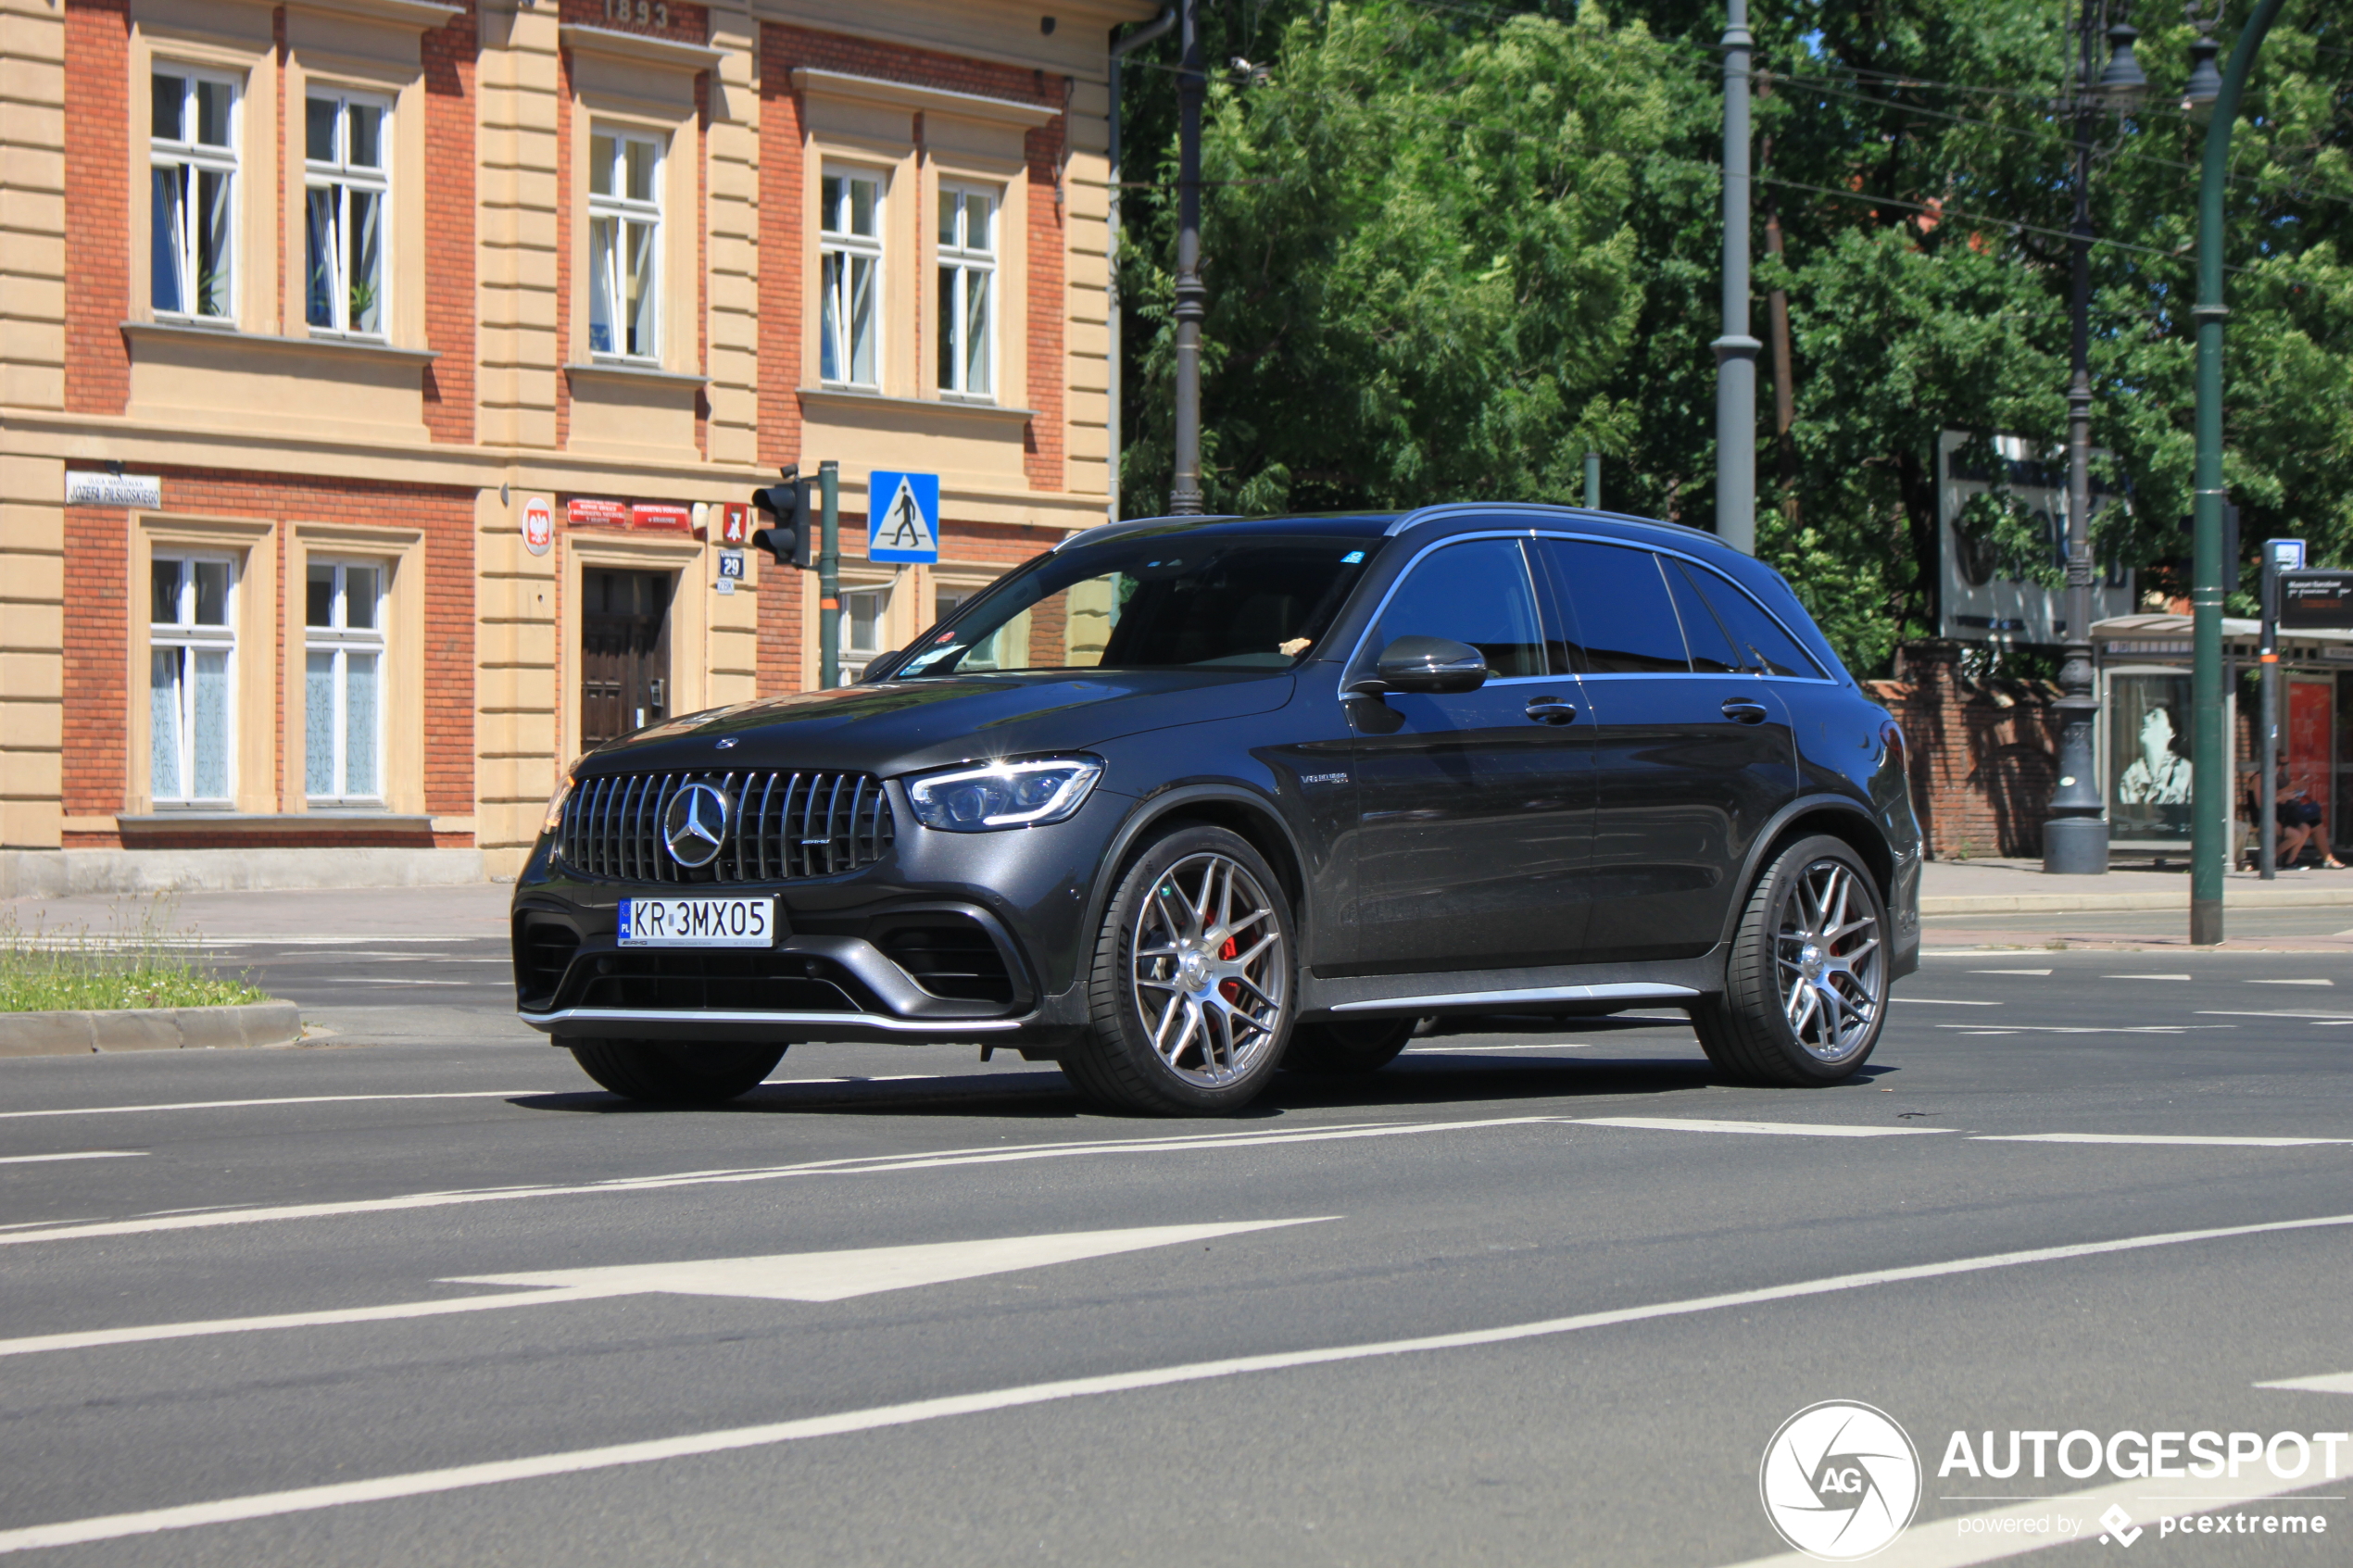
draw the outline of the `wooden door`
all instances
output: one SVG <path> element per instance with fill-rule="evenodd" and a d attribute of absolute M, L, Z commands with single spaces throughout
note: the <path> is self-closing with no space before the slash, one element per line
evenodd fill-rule
<path fill-rule="evenodd" d="M 668 717 L 671 692 L 667 614 L 676 582 L 673 573 L 590 569 L 583 571 L 581 716 L 583 747 L 592 747 Z"/>

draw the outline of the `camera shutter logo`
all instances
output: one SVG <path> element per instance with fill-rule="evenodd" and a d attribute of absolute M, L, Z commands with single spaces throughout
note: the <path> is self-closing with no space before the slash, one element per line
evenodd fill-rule
<path fill-rule="evenodd" d="M 1799 1411 L 1783 1424 L 1768 1445 L 1759 1474 L 1760 1495 L 1768 1518 L 1785 1541 L 1803 1554 L 1825 1562 L 1854 1562 L 1871 1556 L 1894 1541 L 1912 1521 L 1920 1499 L 1921 1463 L 1909 1437 L 1894 1420 L 1873 1407 L 1847 1401 L 1824 1401 Z"/>
<path fill-rule="evenodd" d="M 662 813 L 662 838 L 670 856 L 680 865 L 693 870 L 708 864 L 720 853 L 727 828 L 728 804 L 724 794 L 707 783 L 693 783 L 679 791 Z"/>

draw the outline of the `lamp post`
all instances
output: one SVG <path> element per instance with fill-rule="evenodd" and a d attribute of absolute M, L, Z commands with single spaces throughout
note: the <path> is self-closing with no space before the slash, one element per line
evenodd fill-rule
<path fill-rule="evenodd" d="M 1719 44 L 1723 52 L 1724 132 L 1723 150 L 1722 334 L 1711 345 L 1718 360 L 1716 424 L 1717 441 L 1716 532 L 1725 544 L 1746 554 L 1755 555 L 1755 361 L 1763 345 L 1750 333 L 1750 77 L 1753 39 L 1747 28 L 1745 0 L 1728 0 L 1726 27 Z"/>
<path fill-rule="evenodd" d="M 2071 229 L 2071 371 L 2067 395 L 2069 473 L 2066 627 L 2060 676 L 2058 781 L 2044 832 L 2044 869 L 2046 873 L 2103 874 L 2108 871 L 2108 835 L 2096 773 L 2094 728 L 2100 707 L 2095 690 L 2091 628 L 2095 575 L 2090 539 L 2090 249 L 2095 238 L 2090 211 L 2090 181 L 2095 134 L 2102 109 L 2129 106 L 2148 85 L 2132 50 L 2139 32 L 2120 18 L 2102 30 L 2103 0 L 2083 0 L 2073 106 L 2073 216 Z M 2094 82 L 2102 31 L 2111 48 L 2108 62 Z"/>
<path fill-rule="evenodd" d="M 1177 84 L 1179 113 L 1179 223 L 1175 289 L 1175 375 L 1174 461 L 1168 510 L 1173 516 L 1198 515 L 1204 511 L 1201 477 L 1200 345 L 1208 291 L 1200 275 L 1201 171 L 1201 122 L 1205 83 L 1199 13 L 1202 0 L 1179 0 L 1181 54 Z"/>
<path fill-rule="evenodd" d="M 2194 945 L 2218 945 L 2224 935 L 2222 894 L 2228 843 L 2231 784 L 2225 756 L 2221 613 L 2226 583 L 2222 543 L 2224 493 L 2222 458 L 2223 211 L 2230 140 L 2252 60 L 2279 13 L 2283 0 L 2259 0 L 2234 44 L 2221 82 L 2213 83 L 2200 182 L 2196 377 L 2196 447 L 2193 587 L 2193 823 L 2190 940 Z M 2193 56 L 2205 71 L 2192 76 L 2187 101 L 2193 107 L 2208 107 L 2201 73 L 2209 82 L 2212 50 Z"/>

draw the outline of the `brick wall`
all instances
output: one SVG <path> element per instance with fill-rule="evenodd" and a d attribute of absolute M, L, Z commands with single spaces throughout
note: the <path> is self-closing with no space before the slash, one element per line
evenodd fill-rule
<path fill-rule="evenodd" d="M 758 450 L 762 463 L 779 466 L 799 459 L 801 421 L 796 388 L 801 383 L 804 280 L 800 265 L 804 182 L 802 104 L 790 81 L 797 31 L 764 25 L 759 30 L 761 114 L 759 125 L 758 343 L 761 366 L 757 384 Z M 762 644 L 767 645 L 769 602 L 762 596 Z M 768 652 L 763 646 L 761 688 L 766 691 Z M 797 675 L 781 690 L 798 686 Z"/>
<path fill-rule="evenodd" d="M 475 434 L 476 199 L 476 121 L 475 83 L 478 29 L 469 0 L 469 12 L 423 35 L 422 58 L 426 101 L 426 345 L 442 356 L 423 371 L 424 421 L 434 442 L 471 444 Z"/>
<path fill-rule="evenodd" d="M 65 403 L 69 411 L 120 415 L 128 402 L 130 359 L 119 324 L 131 314 L 128 219 L 129 31 L 126 0 L 67 0 L 65 44 L 67 118 L 72 132 L 64 140 L 67 165 Z"/>
<path fill-rule="evenodd" d="M 2049 705 L 2057 693 L 2046 684 L 1998 678 L 1972 683 L 1959 670 L 1959 647 L 1949 644 L 1914 644 L 1903 649 L 1903 680 L 1865 683 L 1867 686 L 1895 716 L 1905 730 L 1909 756 L 1913 802 L 1933 859 L 2040 858 L 2047 799 L 2055 785 L 2058 728 Z"/>
<path fill-rule="evenodd" d="M 63 648 L 62 793 L 64 815 L 111 815 L 121 810 L 128 766 L 126 724 L 130 715 L 126 685 L 130 543 L 128 513 L 120 509 L 76 508 L 64 533 L 64 594 L 68 631 Z M 78 847 L 75 834 L 68 834 L 64 847 Z"/>
<path fill-rule="evenodd" d="M 1059 492 L 1063 484 L 1064 431 L 1063 415 L 1064 397 L 1064 206 L 1059 199 L 1058 179 L 1067 129 L 1067 118 L 1058 118 L 1047 126 L 1026 132 L 1025 140 L 1029 170 L 1026 222 L 1029 267 L 1026 309 L 1029 404 L 1038 416 L 1025 427 L 1025 472 L 1033 489 Z"/>

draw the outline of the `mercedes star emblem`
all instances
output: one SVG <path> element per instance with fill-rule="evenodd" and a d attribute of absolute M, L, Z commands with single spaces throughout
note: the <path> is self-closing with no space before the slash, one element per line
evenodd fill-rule
<path fill-rule="evenodd" d="M 707 783 L 690 783 L 673 797 L 662 816 L 662 838 L 670 855 L 679 865 L 692 869 L 709 864 L 720 852 L 727 827 L 728 803 L 724 794 Z"/>

